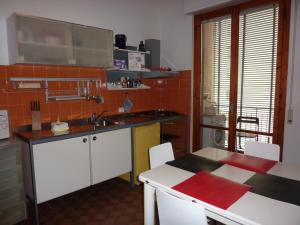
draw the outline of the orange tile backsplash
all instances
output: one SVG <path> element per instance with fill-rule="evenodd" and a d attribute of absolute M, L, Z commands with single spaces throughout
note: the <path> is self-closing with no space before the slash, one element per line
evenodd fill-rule
<path fill-rule="evenodd" d="M 103 85 L 106 81 L 105 69 L 97 68 L 58 66 L 28 65 L 12 65 L 10 66 L 0 66 L 0 109 L 8 109 L 10 126 L 11 131 L 18 126 L 27 124 L 31 124 L 31 120 L 30 101 L 37 100 L 41 102 L 41 118 L 42 122 L 51 122 L 56 121 L 57 115 L 63 120 L 77 119 L 90 117 L 92 113 L 99 113 L 103 110 L 108 110 L 108 114 L 117 114 L 119 108 L 124 100 L 126 91 L 133 104 L 133 111 L 151 110 L 161 108 L 169 110 L 174 110 L 185 114 L 190 115 L 191 111 L 190 99 L 191 87 L 191 71 L 182 71 L 179 76 L 167 78 L 149 79 L 145 79 L 141 81 L 152 89 L 123 91 L 108 91 L 104 85 L 98 90 L 96 88 L 94 84 L 91 88 L 91 94 L 104 96 L 104 104 L 98 104 L 94 101 L 79 100 L 59 101 L 45 101 L 45 89 L 14 89 L 12 82 L 8 79 L 11 77 L 92 77 L 101 79 Z M 54 82 L 49 85 L 49 89 L 58 91 L 75 90 L 77 86 L 74 82 Z"/>

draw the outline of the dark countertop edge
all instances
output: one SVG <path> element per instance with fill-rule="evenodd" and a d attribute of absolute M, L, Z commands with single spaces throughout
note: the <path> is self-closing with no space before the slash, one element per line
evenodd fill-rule
<path fill-rule="evenodd" d="M 131 123 L 123 125 L 115 125 L 107 127 L 100 129 L 84 131 L 76 133 L 69 134 L 65 134 L 54 136 L 44 138 L 34 139 L 28 139 L 22 135 L 22 133 L 15 132 L 15 136 L 25 142 L 26 142 L 31 145 L 38 144 L 40 144 L 55 141 L 62 140 L 89 135 L 96 134 L 109 131 L 135 127 L 147 125 L 157 123 L 172 121 L 181 119 L 185 117 L 187 115 L 181 114 L 174 116 L 168 116 L 167 118 L 147 120 L 147 121 Z"/>

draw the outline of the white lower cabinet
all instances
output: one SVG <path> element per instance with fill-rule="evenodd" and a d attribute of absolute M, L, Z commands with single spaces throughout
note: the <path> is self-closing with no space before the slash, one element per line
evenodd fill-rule
<path fill-rule="evenodd" d="M 97 134 L 91 136 L 91 151 L 92 185 L 112 178 L 131 171 L 131 128 L 126 128 Z"/>
<path fill-rule="evenodd" d="M 41 203 L 77 190 L 90 186 L 90 165 L 89 142 L 89 136 L 83 136 L 69 139 L 33 145 L 33 151 L 35 183 L 36 187 L 37 203 Z"/>
<path fill-rule="evenodd" d="M 105 132 L 93 135 L 79 137 L 33 145 L 34 174 L 37 200 L 38 204 L 92 185 L 118 176 L 131 171 L 131 128 L 127 128 Z"/>

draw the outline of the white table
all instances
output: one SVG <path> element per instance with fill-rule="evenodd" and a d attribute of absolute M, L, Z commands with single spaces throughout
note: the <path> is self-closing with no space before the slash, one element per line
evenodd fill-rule
<path fill-rule="evenodd" d="M 184 199 L 193 200 L 204 206 L 208 217 L 212 218 L 225 224 L 235 224 L 256 225 L 260 224 L 265 225 L 300 225 L 300 207 L 295 205 L 276 200 L 250 192 L 246 193 L 226 210 L 217 207 L 172 189 L 172 187 L 178 184 L 194 175 L 194 173 L 165 164 L 152 170 L 146 171 L 140 174 L 139 178 L 144 184 L 144 225 L 154 225 L 154 216 L 155 188 L 161 188 L 175 195 Z M 236 182 L 243 183 L 256 173 L 228 165 L 224 165 L 211 172 L 212 174 L 217 175 Z M 300 166 L 291 166 L 279 162 L 272 167 L 267 173 L 292 179 L 300 181 Z M 231 155 L 233 152 L 212 148 L 205 148 L 195 152 L 193 154 L 203 157 L 215 160 L 220 160 Z"/>

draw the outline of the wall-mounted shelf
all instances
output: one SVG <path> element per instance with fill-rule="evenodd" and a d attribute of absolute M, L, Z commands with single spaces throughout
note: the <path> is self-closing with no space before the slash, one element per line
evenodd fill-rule
<path fill-rule="evenodd" d="M 122 51 L 127 52 L 140 53 L 149 54 L 150 56 L 151 52 L 149 51 L 144 51 L 146 52 L 141 51 L 126 49 L 122 49 L 114 47 L 114 51 Z"/>
<path fill-rule="evenodd" d="M 174 76 L 179 75 L 179 72 L 177 71 L 167 71 L 163 72 L 157 71 L 138 71 L 122 70 L 110 69 L 106 71 L 107 73 L 107 81 L 110 82 L 119 81 L 121 77 L 125 77 L 136 78 L 138 77 L 142 79 L 162 78 L 165 78 Z"/>
<path fill-rule="evenodd" d="M 138 90 L 145 89 L 149 89 L 152 87 L 142 84 L 140 86 L 131 88 L 125 88 L 115 85 L 111 83 L 107 83 L 107 90 L 114 91 L 129 90 Z"/>
<path fill-rule="evenodd" d="M 101 87 L 101 80 L 97 78 L 61 78 L 63 77 L 57 78 L 53 78 L 45 77 L 47 78 L 37 77 L 11 77 L 10 80 L 14 83 L 14 87 L 19 89 L 20 85 L 17 85 L 17 83 L 28 82 L 42 82 L 44 85 L 46 102 L 50 100 L 71 100 L 86 99 L 87 95 L 89 95 L 90 91 L 90 83 L 94 82 L 96 83 L 96 87 Z M 76 94 L 64 95 L 51 95 L 51 94 L 48 89 L 48 82 L 76 82 L 77 84 Z M 86 82 L 86 86 L 80 87 L 81 83 L 82 82 Z"/>
<path fill-rule="evenodd" d="M 180 74 L 179 73 L 178 71 L 162 71 L 164 72 L 160 71 L 144 71 L 142 72 L 142 76 L 144 79 L 159 78 L 163 78 L 175 76 Z"/>
<path fill-rule="evenodd" d="M 107 71 L 107 78 L 108 82 L 111 82 L 116 81 L 120 79 L 120 77 L 124 77 L 136 78 L 138 77 L 142 79 L 159 78 L 163 78 L 177 75 L 180 73 L 176 71 L 151 71 L 150 68 L 153 68 L 153 65 L 149 63 L 154 59 L 150 59 L 153 53 L 155 53 L 155 50 L 159 52 L 159 47 L 152 52 L 150 51 L 143 52 L 129 49 L 122 49 L 115 47 L 114 46 L 113 57 L 116 60 L 125 60 L 126 64 L 127 64 L 127 68 L 130 68 L 129 61 L 129 53 L 143 53 L 145 56 L 145 67 L 140 67 L 144 69 L 145 70 L 139 70 L 109 69 Z M 157 67 L 159 67 L 160 63 L 159 62 Z M 147 62 L 147 58 L 148 60 L 148 65 Z M 159 42 L 158 40 L 158 44 L 159 46 Z"/>

